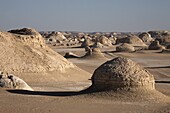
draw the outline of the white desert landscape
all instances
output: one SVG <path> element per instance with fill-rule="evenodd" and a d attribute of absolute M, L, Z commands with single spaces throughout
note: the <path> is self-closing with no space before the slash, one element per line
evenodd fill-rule
<path fill-rule="evenodd" d="M 170 113 L 170 31 L 161 30 L 159 31 L 137 32 L 133 33 L 129 32 L 75 32 L 39 31 L 32 28 L 21 28 L 8 31 L 0 31 L 0 102 L 0 113 Z"/>

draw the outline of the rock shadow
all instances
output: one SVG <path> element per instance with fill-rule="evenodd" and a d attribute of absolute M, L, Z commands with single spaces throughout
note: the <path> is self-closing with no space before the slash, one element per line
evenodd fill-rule
<path fill-rule="evenodd" d="M 94 93 L 99 91 L 92 90 L 91 85 L 90 87 L 84 90 L 80 91 L 35 91 L 21 90 L 12 90 L 14 89 L 6 90 L 9 92 L 15 94 L 30 95 L 46 96 L 57 96 L 61 97 L 74 96 L 80 95 Z"/>
<path fill-rule="evenodd" d="M 144 67 L 147 69 L 151 69 L 164 68 L 170 68 L 170 66 L 159 66 L 157 67 Z"/>

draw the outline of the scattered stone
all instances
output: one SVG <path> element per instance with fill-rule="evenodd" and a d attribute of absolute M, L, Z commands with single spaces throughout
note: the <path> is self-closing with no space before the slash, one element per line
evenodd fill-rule
<path fill-rule="evenodd" d="M 66 58 L 79 58 L 79 56 L 71 52 L 67 52 L 64 56 Z"/>

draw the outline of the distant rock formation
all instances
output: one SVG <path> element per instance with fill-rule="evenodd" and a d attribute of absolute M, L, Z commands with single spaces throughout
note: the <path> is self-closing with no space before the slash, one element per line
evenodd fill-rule
<path fill-rule="evenodd" d="M 119 52 L 134 52 L 135 50 L 135 49 L 132 45 L 125 43 L 121 44 L 121 45 L 116 47 L 116 51 Z"/>
<path fill-rule="evenodd" d="M 86 54 L 81 58 L 86 58 L 99 59 L 105 59 L 106 60 L 107 59 L 103 54 L 99 48 L 93 48 L 87 47 L 85 48 Z"/>
<path fill-rule="evenodd" d="M 170 45 L 169 46 L 168 44 L 167 49 L 170 49 Z"/>
<path fill-rule="evenodd" d="M 160 42 L 156 40 L 157 41 L 153 41 L 149 46 L 148 49 L 151 50 L 162 50 L 166 48 L 158 43 Z"/>
<path fill-rule="evenodd" d="M 146 46 L 146 45 L 140 38 L 135 35 L 128 35 L 128 36 L 123 38 L 119 38 L 116 40 L 116 44 L 122 43 L 126 43 L 131 44 L 134 46 Z"/>
<path fill-rule="evenodd" d="M 46 43 L 50 42 L 53 43 L 57 43 L 61 44 L 63 40 L 64 41 L 68 39 L 60 32 L 52 32 L 52 33 L 45 37 L 46 38 L 48 42 Z"/>
<path fill-rule="evenodd" d="M 98 40 L 99 40 L 100 43 L 106 46 L 111 46 L 112 44 L 112 42 L 105 36 L 100 36 Z"/>
<path fill-rule="evenodd" d="M 84 42 L 81 44 L 81 48 L 82 47 L 92 46 L 93 45 L 92 41 L 88 38 L 85 38 Z"/>
<path fill-rule="evenodd" d="M 162 44 L 165 45 L 170 44 L 170 31 L 150 31 L 147 33 L 151 34 L 151 35 L 154 39 L 159 41 L 161 45 Z"/>
<path fill-rule="evenodd" d="M 5 74 L 2 72 L 0 72 L 0 87 L 4 88 L 19 89 L 25 90 L 29 90 L 33 91 L 33 89 L 24 81 L 18 77 L 15 76 L 11 74 L 7 75 L 9 74 Z"/>
<path fill-rule="evenodd" d="M 95 45 L 94 43 L 93 48 L 103 48 L 105 46 L 99 42 L 95 42 Z"/>
<path fill-rule="evenodd" d="M 139 37 L 144 43 L 149 44 L 153 41 L 154 41 L 154 40 L 149 33 L 145 32 L 144 32 L 140 34 Z"/>

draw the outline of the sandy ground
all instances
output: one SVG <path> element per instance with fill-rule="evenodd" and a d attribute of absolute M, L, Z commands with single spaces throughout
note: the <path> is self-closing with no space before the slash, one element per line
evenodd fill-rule
<path fill-rule="evenodd" d="M 30 81 L 30 85 L 38 92 L 25 92 L 6 89 L 0 89 L 0 113 L 12 113 L 10 112 L 17 113 L 170 113 L 170 102 L 168 99 L 164 102 L 156 101 L 151 102 L 145 101 L 122 101 L 121 99 L 112 97 L 105 98 L 104 96 L 98 97 L 86 94 L 80 95 L 74 95 L 74 92 L 84 89 L 91 85 L 91 83 L 88 79 L 91 77 L 87 76 L 84 81 L 71 82 L 67 81 L 58 81 L 50 83 L 46 82 L 36 83 L 31 83 Z M 82 69 L 88 72 L 92 75 L 95 69 L 104 62 L 117 56 L 124 56 L 129 58 L 141 64 L 153 74 L 157 82 L 156 85 L 156 89 L 168 97 L 170 97 L 170 54 L 158 53 L 160 51 L 143 51 L 132 53 L 116 53 L 112 51 L 113 49 L 107 49 L 102 49 L 102 51 L 107 59 L 99 58 L 77 58 L 67 59 Z M 69 49 L 54 49 L 58 52 L 63 55 L 65 53 L 70 51 L 76 53 L 77 55 L 84 56 L 84 49 L 76 48 L 71 48 Z M 73 72 L 69 74 L 75 74 Z"/>

